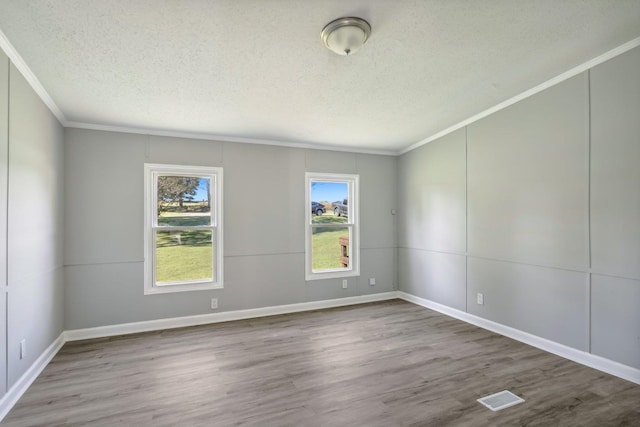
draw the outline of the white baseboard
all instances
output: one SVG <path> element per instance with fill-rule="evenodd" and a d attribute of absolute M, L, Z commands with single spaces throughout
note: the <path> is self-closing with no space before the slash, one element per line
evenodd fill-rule
<path fill-rule="evenodd" d="M 404 292 L 397 291 L 398 298 L 405 300 L 477 326 L 524 343 L 573 361 L 635 383 L 640 385 L 640 370 L 596 355 L 572 348 L 504 325 L 422 298 Z"/>
<path fill-rule="evenodd" d="M 65 341 L 72 341 L 113 336 L 166 329 L 223 322 L 276 315 L 359 304 L 393 299 L 397 299 L 397 292 L 389 292 L 319 301 L 315 301 L 285 305 L 198 315 L 137 322 L 65 331 Z"/>
<path fill-rule="evenodd" d="M 0 400 L 0 422 L 4 418 L 18 400 L 67 341 L 105 337 L 165 329 L 222 322 L 337 307 L 394 299 L 399 298 L 433 310 L 474 325 L 497 333 L 579 363 L 635 383 L 640 385 L 640 370 L 524 332 L 432 301 L 399 291 L 374 294 L 261 308 L 241 310 L 184 317 L 163 319 L 65 331 L 43 352 L 33 364 Z"/>
<path fill-rule="evenodd" d="M 65 343 L 64 332 L 62 332 L 55 341 L 50 344 L 31 366 L 6 393 L 0 400 L 0 420 L 1 422 L 14 405 L 36 379 L 62 347 Z"/>
<path fill-rule="evenodd" d="M 71 341 L 105 337 L 158 330 L 215 323 L 321 309 L 394 299 L 399 298 L 439 312 L 452 317 L 530 345 L 584 365 L 630 381 L 640 385 L 640 370 L 596 355 L 572 348 L 465 312 L 419 297 L 399 291 L 327 300 L 268 307 L 155 320 L 65 331 L 65 341 Z"/>
<path fill-rule="evenodd" d="M 25 373 L 0 400 L 0 423 L 18 400 L 67 341 L 71 341 L 120 335 L 142 332 L 238 320 L 329 308 L 360 304 L 364 303 L 396 299 L 398 294 L 394 291 L 390 292 L 327 300 L 260 308 L 164 319 L 65 331 L 45 350 Z"/>

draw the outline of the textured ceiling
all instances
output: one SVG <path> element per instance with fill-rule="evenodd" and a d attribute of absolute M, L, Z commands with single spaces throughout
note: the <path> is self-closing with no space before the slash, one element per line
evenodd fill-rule
<path fill-rule="evenodd" d="M 0 5 L 0 28 L 64 115 L 64 122 L 212 135 L 227 138 L 266 140 L 397 152 L 620 45 L 640 36 L 640 0 L 488 0 L 484 1 L 286 0 L 161 1 L 157 0 L 1 0 Z M 344 58 L 327 50 L 319 39 L 323 25 L 340 16 L 359 16 L 372 23 L 372 36 L 356 55 Z"/>

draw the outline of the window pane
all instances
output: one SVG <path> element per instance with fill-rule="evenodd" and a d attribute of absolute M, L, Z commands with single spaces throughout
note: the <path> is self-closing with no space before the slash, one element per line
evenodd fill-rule
<path fill-rule="evenodd" d="M 345 182 L 315 181 L 311 181 L 311 205 L 312 223 L 346 223 L 348 216 L 348 204 L 349 184 Z"/>
<path fill-rule="evenodd" d="M 351 267 L 349 256 L 350 245 L 349 241 L 350 235 L 350 227 L 313 227 L 312 234 L 312 270 L 315 272 L 324 270 L 347 269 Z"/>
<path fill-rule="evenodd" d="M 180 176 L 159 176 L 157 184 L 158 216 L 158 226 L 188 226 L 211 225 L 211 178 Z"/>
<path fill-rule="evenodd" d="M 156 231 L 156 284 L 171 282 L 181 282 L 213 279 L 213 255 L 212 230 L 177 230 L 175 231 Z"/>

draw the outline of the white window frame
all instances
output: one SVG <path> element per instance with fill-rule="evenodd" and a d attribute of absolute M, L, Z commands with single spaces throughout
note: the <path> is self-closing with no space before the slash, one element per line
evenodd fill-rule
<path fill-rule="evenodd" d="M 144 270 L 144 295 L 216 289 L 223 289 L 223 249 L 222 204 L 223 170 L 218 167 L 206 167 L 144 163 L 144 186 L 145 190 L 144 201 L 144 249 L 145 253 Z M 196 229 L 196 227 L 179 227 L 157 226 L 157 176 L 172 176 L 187 176 L 211 179 L 211 196 L 212 205 L 210 226 L 197 226 L 197 229 L 207 229 L 212 231 L 213 267 L 214 277 L 210 280 L 203 280 L 157 285 L 155 280 L 156 268 L 155 253 L 156 255 L 155 234 L 157 230 L 188 229 Z"/>
<path fill-rule="evenodd" d="M 338 278 L 351 277 L 360 275 L 360 242 L 359 201 L 359 175 L 349 174 L 319 173 L 306 172 L 305 177 L 305 276 L 306 281 Z M 316 227 L 343 227 L 348 226 L 350 229 L 349 267 L 337 269 L 318 271 L 313 272 L 312 265 L 312 229 Z M 344 182 L 348 183 L 349 192 L 348 197 L 348 222 L 339 224 L 312 224 L 311 201 L 311 185 L 312 181 L 339 182 Z"/>

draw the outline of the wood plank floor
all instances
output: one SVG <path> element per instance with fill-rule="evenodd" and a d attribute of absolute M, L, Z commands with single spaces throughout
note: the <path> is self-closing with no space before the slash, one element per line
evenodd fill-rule
<path fill-rule="evenodd" d="M 393 301 L 110 338 L 67 343 L 3 421 L 4 426 L 108 425 L 147 426 L 219 426 L 242 425 L 269 426 L 445 426 L 640 426 L 640 386 L 630 383 L 404 301 Z M 495 413 L 476 402 L 477 398 L 507 389 L 524 398 L 527 402 Z"/>

